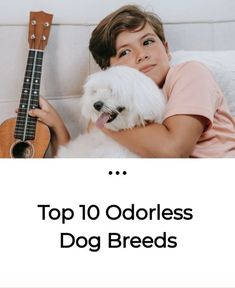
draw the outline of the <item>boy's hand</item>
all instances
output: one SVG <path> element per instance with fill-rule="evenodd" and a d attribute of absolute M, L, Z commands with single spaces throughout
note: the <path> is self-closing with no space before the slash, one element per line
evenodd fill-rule
<path fill-rule="evenodd" d="M 59 123 L 63 121 L 59 115 L 49 102 L 42 97 L 39 98 L 39 103 L 40 109 L 33 109 L 29 111 L 29 115 L 33 117 L 38 117 L 38 120 L 44 123 L 53 130 L 54 130 Z"/>
<path fill-rule="evenodd" d="M 29 111 L 29 115 L 33 117 L 38 117 L 38 120 L 44 123 L 49 127 L 51 131 L 52 141 L 52 151 L 53 155 L 56 155 L 58 148 L 60 145 L 64 145 L 68 143 L 70 139 L 70 136 L 68 131 L 62 119 L 55 109 L 54 108 L 47 100 L 40 96 L 39 100 L 39 104 L 41 109 L 34 109 Z"/>

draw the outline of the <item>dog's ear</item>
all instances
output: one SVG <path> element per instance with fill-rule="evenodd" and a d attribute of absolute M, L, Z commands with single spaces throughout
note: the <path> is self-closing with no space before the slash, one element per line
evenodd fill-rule
<path fill-rule="evenodd" d="M 153 121 L 155 117 L 155 113 L 153 105 L 146 99 L 145 100 L 145 101 L 140 102 L 136 101 L 134 102 L 135 110 L 136 114 L 137 114 L 139 119 L 139 123 L 142 123 L 142 126 L 145 122 L 145 120 L 149 120 Z"/>
<path fill-rule="evenodd" d="M 140 88 L 136 87 L 135 92 L 133 104 L 135 111 L 140 118 L 141 119 L 141 123 L 145 123 L 146 119 L 148 121 L 161 123 L 165 110 L 165 98 L 161 90 L 156 86 L 154 85 L 157 85 L 152 83 L 148 82 L 142 83 L 144 85 L 136 85 Z"/>

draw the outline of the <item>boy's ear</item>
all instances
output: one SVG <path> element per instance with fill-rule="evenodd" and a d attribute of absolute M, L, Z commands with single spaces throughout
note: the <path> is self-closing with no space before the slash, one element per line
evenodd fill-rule
<path fill-rule="evenodd" d="M 166 42 L 163 43 L 165 44 L 163 44 L 165 48 L 166 52 L 166 53 L 168 56 L 169 62 L 171 60 L 171 56 L 168 45 L 168 44 L 167 40 Z"/>

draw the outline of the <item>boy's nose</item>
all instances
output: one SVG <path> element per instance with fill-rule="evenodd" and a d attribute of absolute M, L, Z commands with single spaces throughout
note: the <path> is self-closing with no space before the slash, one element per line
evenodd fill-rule
<path fill-rule="evenodd" d="M 137 59 L 137 63 L 140 63 L 145 60 L 149 60 L 150 59 L 150 55 L 144 54 L 140 54 Z"/>
<path fill-rule="evenodd" d="M 104 104 L 102 101 L 98 101 L 93 104 L 94 108 L 98 111 L 100 111 Z"/>

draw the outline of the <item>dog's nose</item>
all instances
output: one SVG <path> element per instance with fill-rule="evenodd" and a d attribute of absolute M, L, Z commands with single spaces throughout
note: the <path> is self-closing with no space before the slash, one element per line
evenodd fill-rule
<path fill-rule="evenodd" d="M 104 104 L 102 101 L 98 101 L 96 102 L 95 102 L 93 106 L 94 106 L 94 108 L 98 111 L 100 111 Z"/>

